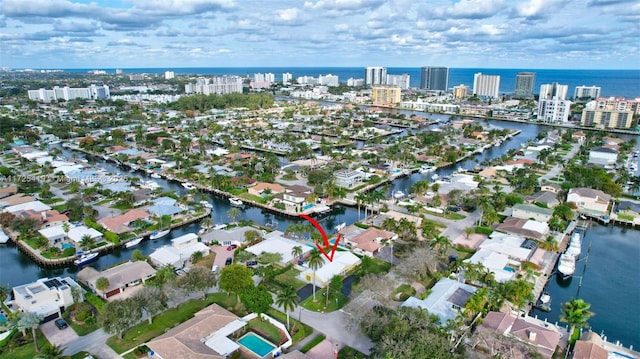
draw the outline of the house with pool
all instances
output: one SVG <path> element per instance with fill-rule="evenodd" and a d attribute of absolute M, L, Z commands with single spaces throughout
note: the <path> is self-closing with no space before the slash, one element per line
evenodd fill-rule
<path fill-rule="evenodd" d="M 151 350 L 149 354 L 152 358 L 171 359 L 193 358 L 198 359 L 223 359 L 230 358 L 235 352 L 240 352 L 243 358 L 269 358 L 282 355 L 282 350 L 291 346 L 292 342 L 291 337 L 286 329 L 285 325 L 263 314 L 261 319 L 257 318 L 258 314 L 250 314 L 241 318 L 216 304 L 213 304 L 195 313 L 194 317 L 170 330 L 147 343 L 147 347 Z M 275 344 L 272 338 L 267 339 L 251 327 L 252 320 L 267 320 L 272 325 L 279 329 L 281 335 Z"/>

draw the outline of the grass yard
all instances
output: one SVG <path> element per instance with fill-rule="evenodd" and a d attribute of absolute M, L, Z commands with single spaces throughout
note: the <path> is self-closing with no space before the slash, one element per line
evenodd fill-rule
<path fill-rule="evenodd" d="M 313 333 L 313 328 L 307 325 L 300 322 L 290 315 L 289 321 L 290 325 L 289 332 L 292 337 L 292 340 L 294 345 L 298 343 Z M 269 316 L 281 322 L 286 326 L 287 323 L 286 314 L 283 313 L 273 308 L 271 308 L 265 313 Z"/>
<path fill-rule="evenodd" d="M 197 262 L 194 266 L 197 267 L 202 267 L 211 270 L 215 257 L 215 253 L 211 252 L 209 255 L 205 256 Z"/>
<path fill-rule="evenodd" d="M 306 353 L 325 339 L 325 335 L 319 334 L 310 341 L 299 350 L 303 353 Z"/>
<path fill-rule="evenodd" d="M 35 347 L 32 338 L 33 338 L 30 330 L 28 330 L 25 338 L 27 343 L 17 347 L 10 353 L 9 347 L 11 344 L 7 343 L 3 349 L 0 355 L 0 359 L 33 359 L 36 354 L 35 351 Z M 37 330 L 36 333 L 38 345 L 40 349 L 50 344 L 49 343 L 45 336 L 44 336 L 40 330 Z M 14 333 L 12 340 L 17 340 L 22 337 L 22 333 Z"/>
<path fill-rule="evenodd" d="M 247 329 L 251 329 L 267 339 L 273 343 L 277 343 L 279 345 L 283 343 L 287 340 L 285 335 L 276 327 L 266 320 L 260 318 L 256 318 L 248 321 Z"/>
<path fill-rule="evenodd" d="M 230 309 L 237 307 L 236 296 L 222 293 L 214 293 L 207 296 L 205 300 L 198 299 L 189 301 L 180 305 L 178 309 L 174 308 L 170 309 L 155 317 L 150 325 L 145 321 L 125 331 L 123 339 L 119 339 L 117 335 L 111 337 L 107 340 L 107 344 L 117 353 L 121 353 L 130 349 L 162 334 L 167 330 L 176 326 L 184 322 L 193 317 L 194 313 L 214 303 L 218 304 L 225 308 Z M 244 315 L 246 313 L 235 313 Z"/>
<path fill-rule="evenodd" d="M 298 279 L 298 275 L 301 274 L 299 270 L 293 268 L 288 271 L 284 273 L 277 275 L 275 278 L 277 281 L 285 285 L 293 287 L 296 291 L 300 289 L 307 284 Z"/>
<path fill-rule="evenodd" d="M 368 357 L 367 356 L 350 347 L 344 347 L 339 351 L 338 355 L 338 359 L 365 359 Z"/>
<path fill-rule="evenodd" d="M 331 312 L 340 309 L 346 305 L 349 299 L 340 293 L 331 293 L 328 301 L 328 305 L 325 307 L 325 295 L 326 289 L 324 289 L 316 292 L 316 302 L 313 301 L 313 296 L 311 296 L 305 300 L 300 303 L 300 306 L 304 307 L 305 309 L 317 312 Z"/>

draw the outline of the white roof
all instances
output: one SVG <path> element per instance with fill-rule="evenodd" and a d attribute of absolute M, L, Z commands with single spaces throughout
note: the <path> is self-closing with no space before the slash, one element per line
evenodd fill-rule
<path fill-rule="evenodd" d="M 49 156 L 49 153 L 45 151 L 34 151 L 32 152 L 27 153 L 20 155 L 24 158 L 27 159 L 32 160 L 36 158 L 42 157 Z"/>
<path fill-rule="evenodd" d="M 247 251 L 256 255 L 260 255 L 264 252 L 271 253 L 278 253 L 282 255 L 281 263 L 287 263 L 294 259 L 291 254 L 292 250 L 295 246 L 300 246 L 303 251 L 303 255 L 311 251 L 312 248 L 304 244 L 285 238 L 281 236 L 282 232 L 274 231 L 266 236 L 264 241 L 250 247 L 246 248 Z"/>
<path fill-rule="evenodd" d="M 64 165 L 56 168 L 55 170 L 56 174 L 57 172 L 61 172 L 66 175 L 69 173 L 76 171 L 82 170 L 84 168 L 82 165 L 72 164 L 67 164 L 69 165 Z"/>
<path fill-rule="evenodd" d="M 153 262 L 158 263 L 161 267 L 168 264 L 175 265 L 180 262 L 181 258 L 178 252 L 174 248 L 165 246 L 157 249 L 149 255 Z"/>
<path fill-rule="evenodd" d="M 447 278 L 441 278 L 433 287 L 430 294 L 426 299 L 422 300 L 412 297 L 408 298 L 401 306 L 405 306 L 424 309 L 428 310 L 429 314 L 434 314 L 439 317 L 441 324 L 445 324 L 447 320 L 455 318 L 457 314 L 457 311 L 453 309 L 454 302 L 452 302 L 454 294 L 460 289 L 471 294 L 475 292 L 478 288 Z"/>
<path fill-rule="evenodd" d="M 63 226 L 52 226 L 54 227 L 50 227 L 39 230 L 38 231 L 41 235 L 50 240 L 51 239 L 55 239 L 64 237 L 67 235 L 65 231 L 64 230 Z"/>
<path fill-rule="evenodd" d="M 227 337 L 238 330 L 243 328 L 247 323 L 241 319 L 237 319 L 210 335 L 205 338 L 205 344 L 210 348 L 219 354 L 226 357 L 239 349 L 239 345 Z"/>
<path fill-rule="evenodd" d="M 479 248 L 506 255 L 514 259 L 522 261 L 528 259 L 531 252 L 531 249 L 520 247 L 525 240 L 525 239 L 521 237 L 499 232 L 493 232 L 490 237 L 480 244 Z"/>
<path fill-rule="evenodd" d="M 511 280 L 515 277 L 515 272 L 505 270 L 505 268 L 509 262 L 509 259 L 507 255 L 494 252 L 484 249 L 480 249 L 472 256 L 464 261 L 467 262 L 477 264 L 481 264 L 493 273 L 496 281 L 502 283 Z"/>
<path fill-rule="evenodd" d="M 351 252 L 340 252 L 336 251 L 332 262 L 329 262 L 328 259 L 323 256 L 322 257 L 324 261 L 324 265 L 316 271 L 316 277 L 319 282 L 329 282 L 334 275 L 341 275 L 347 267 L 350 267 L 361 263 L 361 260 Z M 300 274 L 301 278 L 305 279 L 306 273 L 313 277 L 313 271 L 308 268 Z M 309 265 L 305 262 L 305 266 Z"/>
<path fill-rule="evenodd" d="M 529 220 L 523 225 L 522 229 L 532 230 L 537 232 L 543 234 L 547 233 L 549 231 L 549 227 L 547 223 L 545 222 L 541 222 L 533 220 Z"/>
<path fill-rule="evenodd" d="M 198 238 L 197 234 L 193 233 L 189 233 L 173 239 L 172 238 L 172 243 L 174 246 L 190 242 L 190 241 L 197 240 Z"/>
<path fill-rule="evenodd" d="M 70 229 L 67 235 L 73 241 L 78 243 L 82 241 L 82 236 L 89 235 L 93 239 L 102 237 L 102 233 L 92 228 L 84 226 L 77 226 L 79 227 L 74 227 Z"/>
<path fill-rule="evenodd" d="M 44 156 L 36 159 L 36 163 L 40 164 L 38 165 L 43 165 L 47 162 L 51 163 L 53 160 L 53 156 Z"/>
<path fill-rule="evenodd" d="M 11 206 L 4 208 L 4 212 L 14 213 L 22 211 L 33 210 L 39 212 L 45 211 L 51 209 L 51 207 L 45 204 L 40 201 L 33 201 Z"/>

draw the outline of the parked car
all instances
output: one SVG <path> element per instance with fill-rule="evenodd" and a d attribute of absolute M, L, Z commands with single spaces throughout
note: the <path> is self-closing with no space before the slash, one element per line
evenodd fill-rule
<path fill-rule="evenodd" d="M 452 212 L 459 212 L 461 209 L 461 207 L 456 205 L 454 206 L 449 206 L 447 209 Z"/>
<path fill-rule="evenodd" d="M 61 330 L 67 328 L 68 326 L 67 322 L 63 319 L 56 319 L 54 323 L 55 323 L 56 327 Z"/>
<path fill-rule="evenodd" d="M 185 273 L 186 272 L 181 269 L 177 269 L 175 272 L 177 276 L 181 276 L 185 274 Z"/>
<path fill-rule="evenodd" d="M 229 265 L 233 263 L 233 257 L 228 257 L 226 260 L 225 265 Z"/>
<path fill-rule="evenodd" d="M 212 267 L 212 271 L 213 273 L 217 273 L 219 269 L 219 266 L 217 265 L 213 265 Z"/>
<path fill-rule="evenodd" d="M 249 267 L 257 266 L 258 265 L 258 261 L 254 260 L 251 260 L 246 262 L 246 266 Z"/>
<path fill-rule="evenodd" d="M 236 249 L 238 246 L 236 244 L 232 244 L 227 247 L 227 251 L 231 251 Z"/>

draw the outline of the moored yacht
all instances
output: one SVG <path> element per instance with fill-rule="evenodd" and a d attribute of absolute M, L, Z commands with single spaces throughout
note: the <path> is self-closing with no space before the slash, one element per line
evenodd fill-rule
<path fill-rule="evenodd" d="M 572 255 L 567 253 L 563 253 L 560 257 L 558 264 L 557 270 L 563 278 L 567 278 L 572 276 L 575 271 L 575 257 Z"/>
<path fill-rule="evenodd" d="M 152 232 L 150 236 L 151 241 L 152 240 L 156 239 L 161 238 L 169 234 L 171 230 L 170 229 L 166 229 L 168 230 L 156 231 Z"/>
<path fill-rule="evenodd" d="M 78 254 L 78 258 L 73 263 L 77 266 L 81 266 L 90 262 L 97 258 L 100 254 L 97 252 L 89 253 L 85 253 L 79 252 Z"/>
<path fill-rule="evenodd" d="M 565 253 L 572 255 L 575 258 L 579 257 L 581 253 L 581 240 L 580 233 L 574 232 L 571 237 L 569 244 Z"/>
<path fill-rule="evenodd" d="M 187 182 L 183 183 L 182 182 L 182 186 L 188 190 L 196 189 L 196 186 L 191 183 Z"/>
<path fill-rule="evenodd" d="M 422 165 L 419 170 L 420 173 L 422 174 L 426 174 L 432 172 L 436 170 L 436 167 L 434 166 L 430 166 Z"/>
<path fill-rule="evenodd" d="M 232 206 L 240 207 L 243 206 L 243 201 L 238 198 L 234 197 L 230 197 L 232 198 L 229 198 L 229 201 Z"/>
<path fill-rule="evenodd" d="M 125 247 L 128 248 L 134 247 L 135 246 L 139 244 L 143 239 L 143 237 L 138 237 L 140 238 L 136 238 L 125 243 Z"/>

